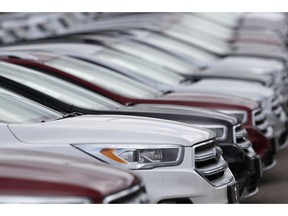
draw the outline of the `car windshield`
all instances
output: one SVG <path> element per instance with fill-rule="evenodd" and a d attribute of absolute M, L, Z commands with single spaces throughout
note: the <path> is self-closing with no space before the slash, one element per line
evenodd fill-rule
<path fill-rule="evenodd" d="M 76 85 L 55 77 L 47 75 L 43 73 L 37 72 L 33 70 L 2 62 L 0 69 L 0 75 L 7 78 L 15 81 L 52 97 L 56 99 L 75 106 L 88 109 L 103 109 L 119 107 L 120 105 L 117 103 L 93 92 Z"/>
<path fill-rule="evenodd" d="M 151 44 L 157 47 L 160 47 L 165 50 L 168 50 L 177 54 L 182 55 L 191 59 L 196 59 L 194 60 L 200 61 L 204 63 L 210 63 L 218 59 L 218 57 L 204 50 L 201 50 L 197 48 L 181 42 L 171 38 L 166 37 L 166 36 L 155 33 L 151 33 L 141 40 L 143 40 L 143 41 Z M 137 33 L 138 29 L 137 31 L 134 31 Z"/>
<path fill-rule="evenodd" d="M 118 94 L 129 97 L 136 98 L 149 98 L 159 96 L 161 95 L 161 93 L 140 83 L 122 75 L 117 73 L 110 70 L 94 64 L 80 60 L 68 57 L 61 57 L 63 58 L 52 59 L 44 63 L 50 66 L 57 68 L 67 73 L 80 78 L 91 83 Z"/>
<path fill-rule="evenodd" d="M 121 42 L 110 44 L 108 45 L 115 49 L 137 56 L 155 64 L 157 64 L 166 68 L 173 70 L 182 74 L 190 74 L 197 69 L 191 64 L 187 62 L 181 60 L 169 54 L 143 44 L 131 41 L 121 41 Z"/>
<path fill-rule="evenodd" d="M 179 25 L 174 25 L 167 29 L 164 29 L 163 33 L 170 36 L 184 41 L 192 44 L 193 45 L 213 53 L 221 55 L 231 51 L 229 46 L 226 42 L 202 33 L 198 31 L 192 30 Z"/>
<path fill-rule="evenodd" d="M 62 118 L 63 116 L 60 114 L 34 102 L 24 98 L 23 97 L 5 93 L 3 93 L 1 89 L 0 96 L 0 121 L 3 123 L 35 123 L 49 120 L 54 119 Z"/>
<path fill-rule="evenodd" d="M 106 62 L 109 64 L 113 64 L 115 66 L 125 68 L 129 70 L 133 73 L 139 74 L 142 76 L 147 77 L 159 83 L 162 83 L 170 85 L 175 85 L 179 83 L 183 80 L 183 77 L 177 73 L 156 65 L 152 63 L 148 63 L 144 60 L 140 60 L 133 56 L 128 56 L 127 54 L 112 50 L 105 49 L 98 52 L 95 55 L 96 58 Z"/>

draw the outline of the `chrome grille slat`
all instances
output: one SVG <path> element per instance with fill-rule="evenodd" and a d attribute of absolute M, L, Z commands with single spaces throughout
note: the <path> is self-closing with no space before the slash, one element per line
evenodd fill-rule
<path fill-rule="evenodd" d="M 198 153 L 196 156 L 195 154 L 195 159 L 197 162 L 201 161 L 201 162 L 203 161 L 212 159 L 216 159 L 216 154 L 214 149 L 209 149 L 211 150 L 207 150 L 200 152 L 202 153 Z"/>
<path fill-rule="evenodd" d="M 276 116 L 281 115 L 281 113 L 283 110 L 284 109 L 280 106 L 279 106 L 275 109 L 273 109 L 274 114 L 278 115 Z"/>
<path fill-rule="evenodd" d="M 240 143 L 237 144 L 243 149 L 247 149 L 251 147 L 252 147 L 252 145 L 250 141 L 248 140 L 246 140 Z"/>
<path fill-rule="evenodd" d="M 222 180 L 216 179 L 211 181 L 214 186 L 216 187 L 220 187 L 220 186 L 229 184 L 232 180 L 233 182 L 233 176 L 229 177 L 231 178 L 227 178 L 223 180 L 221 179 Z"/>
<path fill-rule="evenodd" d="M 271 126 L 267 120 L 266 115 L 263 110 L 264 109 L 260 108 L 259 109 L 253 112 L 254 125 L 267 137 L 271 135 Z"/>
<path fill-rule="evenodd" d="M 202 168 L 198 168 L 198 172 L 199 171 L 206 176 L 214 175 L 215 174 L 220 172 L 224 172 L 225 170 L 228 166 L 226 161 L 224 160 L 220 161 L 216 166 L 214 164 L 209 166 L 206 166 Z"/>
<path fill-rule="evenodd" d="M 264 118 L 265 120 L 265 114 L 263 112 L 259 113 L 259 114 L 255 116 L 255 121 L 257 121 L 258 122 L 263 120 Z"/>
<path fill-rule="evenodd" d="M 280 101 L 278 98 L 274 98 L 272 101 L 272 107 L 277 107 L 279 105 Z"/>
<path fill-rule="evenodd" d="M 243 129 L 241 129 L 235 132 L 237 133 L 234 135 L 236 135 L 236 139 L 241 139 L 239 138 L 247 137 L 247 131 L 246 130 L 242 128 Z"/>
<path fill-rule="evenodd" d="M 234 127 L 234 143 L 238 144 L 239 146 L 240 147 L 248 152 L 250 147 L 252 146 L 251 142 L 250 141 L 247 137 L 248 137 L 246 129 L 242 128 L 242 125 L 240 124 L 235 126 Z"/>
<path fill-rule="evenodd" d="M 271 106 L 272 112 L 273 112 L 275 116 L 281 120 L 281 117 L 284 112 L 284 109 L 283 109 L 281 101 L 280 96 L 276 97 L 276 96 L 272 99 Z"/>
<path fill-rule="evenodd" d="M 267 130 L 267 128 L 269 125 L 267 121 L 264 122 L 264 123 L 256 125 L 258 126 L 256 127 L 262 131 Z"/>

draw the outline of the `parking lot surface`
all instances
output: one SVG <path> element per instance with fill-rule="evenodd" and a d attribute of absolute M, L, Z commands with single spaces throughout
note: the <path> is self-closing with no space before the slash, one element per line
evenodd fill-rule
<path fill-rule="evenodd" d="M 264 173 L 262 178 L 259 182 L 259 193 L 254 196 L 242 202 L 248 204 L 248 203 L 257 204 L 287 204 L 288 202 L 288 168 L 287 164 L 288 152 L 288 148 L 286 148 L 278 153 L 276 156 L 277 163 L 275 167 L 272 169 Z"/>

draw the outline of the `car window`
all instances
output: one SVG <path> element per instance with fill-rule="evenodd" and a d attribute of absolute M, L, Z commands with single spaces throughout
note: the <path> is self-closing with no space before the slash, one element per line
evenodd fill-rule
<path fill-rule="evenodd" d="M 169 69 L 173 70 L 182 74 L 191 74 L 195 69 L 196 68 L 192 65 L 174 57 L 164 52 L 148 46 L 143 44 L 131 41 L 127 41 L 123 42 L 111 44 L 108 44 L 112 47 L 118 50 L 137 56 L 155 64 L 157 64 Z"/>
<path fill-rule="evenodd" d="M 171 85 L 175 85 L 179 83 L 183 78 L 182 76 L 176 73 L 171 71 L 168 69 L 163 68 L 152 63 L 147 63 L 147 61 L 137 59 L 136 57 L 128 56 L 124 53 L 119 52 L 106 49 L 96 53 L 95 56 L 99 59 L 115 66 L 122 67 L 128 69 L 133 72 L 142 76 L 147 77 L 157 82 L 166 84 Z"/>
<path fill-rule="evenodd" d="M 8 78 L 41 92 L 50 96 L 56 99 L 75 106 L 88 109 L 104 109 L 108 107 L 114 108 L 119 106 L 119 104 L 113 101 L 95 93 L 84 88 L 52 76 L 29 69 L 10 64 L 9 66 L 5 64 L 1 64 L 0 71 L 0 75 L 4 77 Z"/>
<path fill-rule="evenodd" d="M 44 63 L 50 66 L 57 68 L 67 73 L 85 80 L 96 85 L 100 86 L 105 89 L 124 96 L 135 98 L 144 98 L 157 97 L 161 93 L 140 83 L 110 70 L 97 65 L 80 60 L 67 57 L 61 57 L 63 58 L 52 59 Z"/>
<path fill-rule="evenodd" d="M 0 92 L 0 122 L 5 123 L 29 123 L 45 121 L 51 119 L 55 119 L 60 118 L 63 116 L 57 112 L 55 112 L 38 104 L 34 102 L 21 97 L 11 95 Z"/>

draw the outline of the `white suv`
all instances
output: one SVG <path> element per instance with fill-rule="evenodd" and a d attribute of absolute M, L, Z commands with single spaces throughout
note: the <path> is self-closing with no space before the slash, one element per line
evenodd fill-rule
<path fill-rule="evenodd" d="M 215 142 L 215 134 L 208 130 L 189 126 L 185 124 L 169 121 L 150 118 L 115 115 L 92 116 L 74 115 L 68 115 L 64 116 L 34 102 L 8 92 L 0 90 L 0 128 L 2 148 L 19 148 L 32 149 L 36 151 L 53 152 L 96 160 L 133 170 L 139 174 L 144 180 L 150 201 L 154 203 L 164 202 L 197 203 L 231 203 L 238 202 L 238 185 L 221 154 L 222 152 Z"/>

